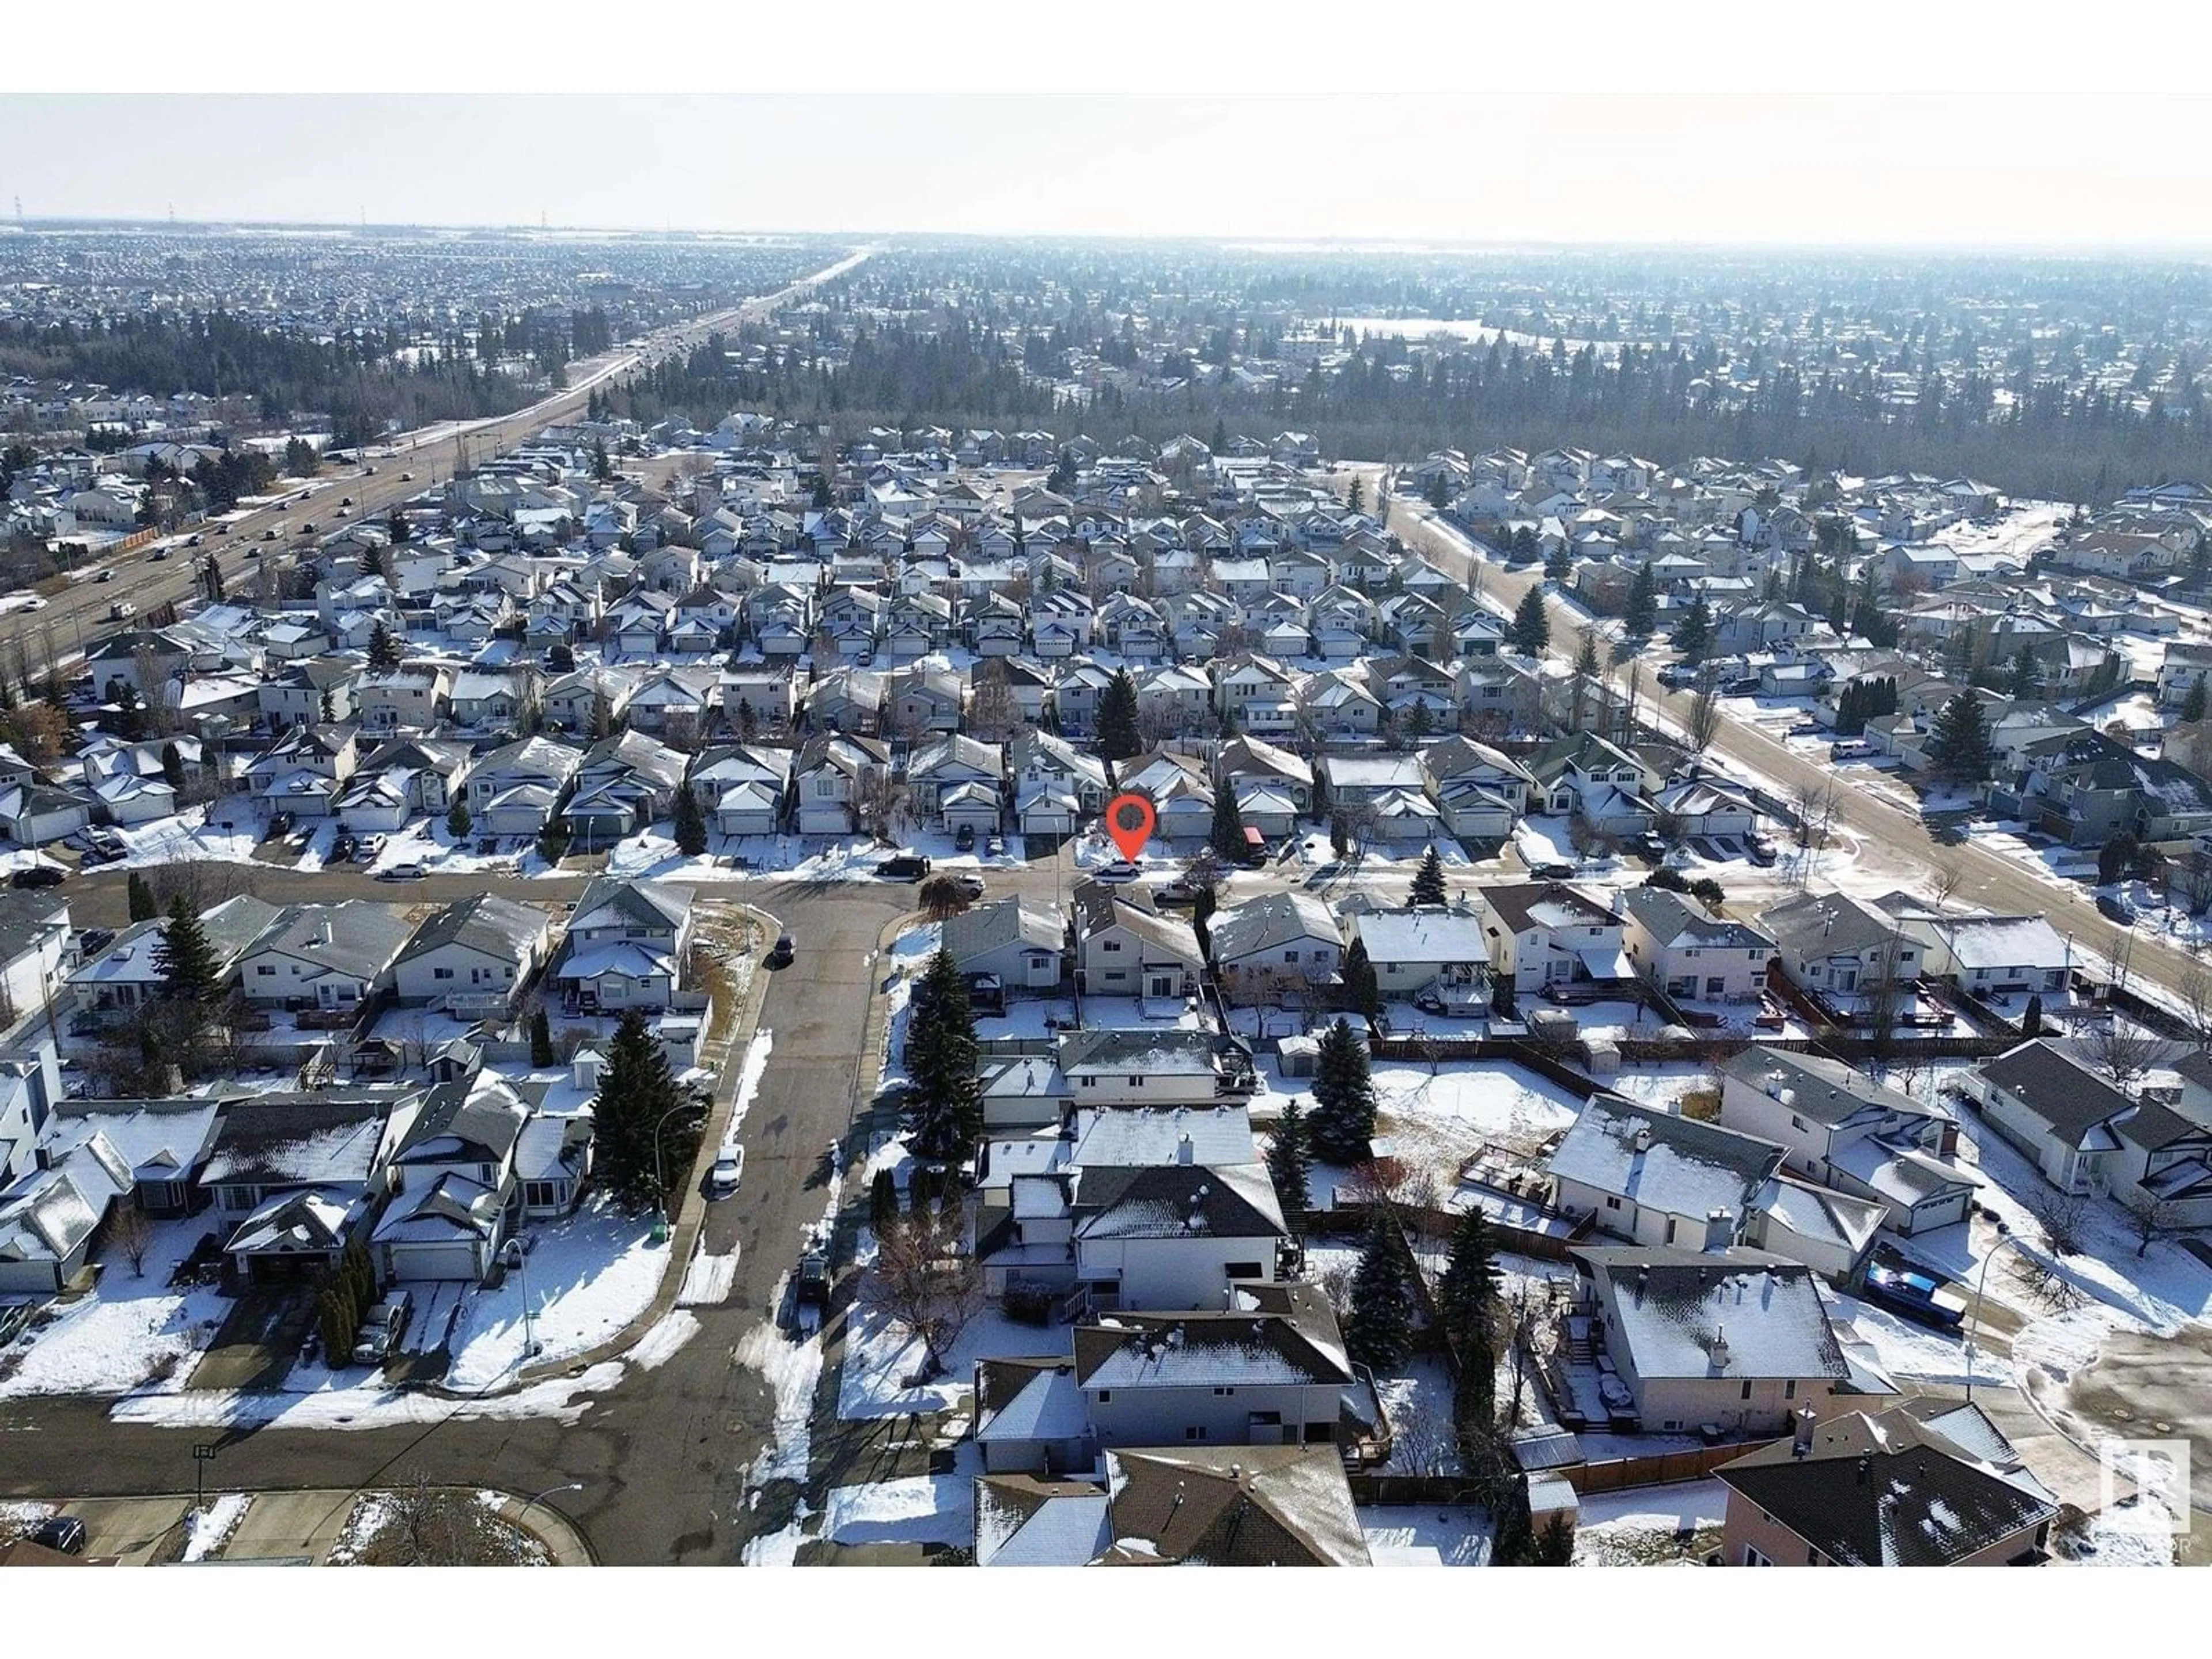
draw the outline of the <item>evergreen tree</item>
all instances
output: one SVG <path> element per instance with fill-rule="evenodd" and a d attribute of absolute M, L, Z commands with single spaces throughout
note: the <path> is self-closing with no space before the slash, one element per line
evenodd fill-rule
<path fill-rule="evenodd" d="M 133 870 L 127 878 L 128 918 L 133 923 L 153 919 L 160 914 L 158 902 L 150 885 L 140 873 Z"/>
<path fill-rule="evenodd" d="M 2034 1038 L 2041 1034 L 2044 1013 L 2042 1000 L 2039 994 L 2032 994 L 2025 1010 L 2021 1027 L 2021 1034 L 2023 1038 Z"/>
<path fill-rule="evenodd" d="M 1684 661 L 1693 665 L 1701 661 L 1711 647 L 1712 628 L 1710 607 L 1704 595 L 1699 592 L 1676 623 L 1672 637 L 1674 644 Z"/>
<path fill-rule="evenodd" d="M 1311 1121 L 1311 1140 L 1316 1158 L 1332 1164 L 1352 1166 L 1369 1159 L 1376 1108 L 1367 1046 L 1346 1019 L 1340 1018 L 1323 1033 L 1318 1048 L 1313 1094 L 1316 1104 Z"/>
<path fill-rule="evenodd" d="M 1352 479 L 1346 499 L 1347 510 L 1354 514 L 1364 512 L 1364 481 L 1358 475 L 1355 474 Z"/>
<path fill-rule="evenodd" d="M 1305 1115 L 1294 1097 L 1282 1109 L 1265 1161 L 1279 1206 L 1287 1218 L 1310 1208 L 1310 1179 L 1311 1156 Z"/>
<path fill-rule="evenodd" d="M 898 1214 L 898 1197 L 893 1172 L 888 1167 L 878 1170 L 871 1181 L 870 1197 L 871 1226 L 879 1237 L 896 1220 Z"/>
<path fill-rule="evenodd" d="M 1540 588 L 1531 588 L 1524 596 L 1517 607 L 1508 633 L 1508 641 L 1513 649 L 1526 656 L 1540 657 L 1547 648 L 1550 636 L 1550 625 Z"/>
<path fill-rule="evenodd" d="M 168 912 L 169 921 L 154 955 L 154 965 L 161 982 L 161 994 L 165 1000 L 204 1007 L 213 1003 L 221 991 L 222 975 L 218 960 L 202 925 L 198 908 L 189 895 L 179 892 L 173 900 Z"/>
<path fill-rule="evenodd" d="M 359 1312 L 355 1304 L 351 1290 L 343 1273 L 334 1273 L 318 1300 L 318 1327 L 327 1364 L 334 1369 L 347 1364 L 359 1329 Z"/>
<path fill-rule="evenodd" d="M 1426 850 L 1413 879 L 1409 902 L 1415 906 L 1433 906 L 1444 904 L 1447 901 L 1446 882 L 1439 852 L 1432 842 Z"/>
<path fill-rule="evenodd" d="M 1572 576 L 1573 559 L 1570 546 L 1563 541 L 1547 558 L 1545 563 L 1546 579 L 1562 587 L 1567 585 Z"/>
<path fill-rule="evenodd" d="M 1447 1334 L 1462 1348 L 1480 1343 L 1486 1352 L 1491 1346 L 1491 1322 L 1496 1306 L 1499 1275 L 1489 1227 L 1481 1210 L 1472 1206 L 1462 1212 L 1453 1234 L 1443 1272 L 1437 1285 L 1436 1300 Z"/>
<path fill-rule="evenodd" d="M 1937 775 L 1952 783 L 1984 781 L 1990 775 L 1994 757 L 1986 718 L 1979 696 L 1964 690 L 1950 697 L 1940 709 L 1931 732 L 1929 749 Z"/>
<path fill-rule="evenodd" d="M 1536 1542 L 1534 1533 L 1525 1474 L 1516 1472 L 1497 1512 L 1491 1559 L 1492 1566 L 1516 1566 L 1537 1565 Z"/>
<path fill-rule="evenodd" d="M 705 854 L 708 845 L 708 830 L 703 812 L 690 787 L 679 787 L 676 795 L 673 811 L 673 836 L 679 851 L 688 857 L 696 857 Z"/>
<path fill-rule="evenodd" d="M 1141 751 L 1137 695 L 1134 684 L 1126 668 L 1117 670 L 1100 699 L 1097 719 L 1097 744 L 1101 757 L 1115 763 L 1134 757 Z"/>
<path fill-rule="evenodd" d="M 1554 1512 L 1548 1519 L 1543 1530 L 1535 1539 L 1530 1565 L 1540 1566 L 1567 1566 L 1572 1564 L 1574 1540 L 1563 1512 Z"/>
<path fill-rule="evenodd" d="M 401 651 L 398 644 L 380 619 L 374 623 L 368 649 L 368 662 L 373 668 L 380 671 L 389 671 L 398 667 L 401 660 Z"/>
<path fill-rule="evenodd" d="M 625 1011 L 610 1044 L 593 1109 L 593 1167 L 595 1177 L 626 1207 L 639 1212 L 665 1201 L 664 1180 L 682 1181 L 696 1155 L 701 1132 L 699 1120 L 681 1111 L 687 1098 L 662 1048 L 649 1031 L 639 1010 Z"/>
<path fill-rule="evenodd" d="M 1624 615 L 1625 629 L 1632 639 L 1647 639 L 1654 632 L 1656 623 L 1656 577 L 1649 560 L 1638 568 L 1632 582 Z"/>
<path fill-rule="evenodd" d="M 911 1088 L 905 1119 L 912 1148 L 917 1158 L 957 1163 L 966 1157 L 981 1131 L 975 1021 L 967 983 L 950 952 L 939 949 L 914 992 L 909 1012 L 905 1056 Z"/>
<path fill-rule="evenodd" d="M 2206 675 L 2199 674 L 2195 678 L 2185 697 L 2180 715 L 2183 724 L 2193 724 L 2203 720 L 2208 711 L 2208 686 Z"/>
<path fill-rule="evenodd" d="M 1244 829 L 1233 785 L 1224 778 L 1216 784 L 1214 807 L 1208 842 L 1216 855 L 1229 864 L 1242 863 L 1246 851 Z"/>
<path fill-rule="evenodd" d="M 161 761 L 165 783 L 180 797 L 187 785 L 182 755 L 174 741 L 164 742 L 161 752 Z"/>
<path fill-rule="evenodd" d="M 1414 1266 L 1402 1234 L 1387 1207 L 1377 1207 L 1353 1276 L 1349 1308 L 1342 1327 L 1347 1356 L 1378 1372 L 1392 1372 L 1401 1368 L 1412 1352 L 1412 1284 Z"/>
<path fill-rule="evenodd" d="M 470 834 L 472 825 L 472 819 L 465 799 L 457 794 L 451 802 L 447 817 L 447 826 L 450 838 L 456 843 L 465 841 Z"/>
<path fill-rule="evenodd" d="M 534 1069 L 548 1068 L 556 1064 L 556 1053 L 553 1042 L 548 1010 L 541 1005 L 533 1010 L 530 1024 L 531 1064 Z"/>
<path fill-rule="evenodd" d="M 2023 645 L 2014 657 L 2007 682 L 2007 694 L 2017 702 L 2033 702 L 2040 699 L 2043 693 L 2042 676 L 2032 650 Z"/>
<path fill-rule="evenodd" d="M 1354 1012 L 1370 1018 L 1382 1012 L 1377 975 L 1363 941 L 1356 937 L 1343 956 L 1340 970 L 1346 1006 Z"/>

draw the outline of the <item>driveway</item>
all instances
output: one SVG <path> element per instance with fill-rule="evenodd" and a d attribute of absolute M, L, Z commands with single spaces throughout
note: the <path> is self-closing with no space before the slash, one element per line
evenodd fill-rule
<path fill-rule="evenodd" d="M 309 1285 L 251 1288 L 239 1298 L 191 1375 L 189 1386 L 195 1389 L 246 1390 L 279 1388 L 293 1366 L 314 1315 L 314 1291 Z"/>

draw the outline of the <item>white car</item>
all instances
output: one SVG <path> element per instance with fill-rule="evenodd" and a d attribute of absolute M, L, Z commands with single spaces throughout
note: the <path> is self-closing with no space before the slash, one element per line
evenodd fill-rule
<path fill-rule="evenodd" d="M 1142 872 L 1136 864 L 1125 860 L 1117 860 L 1098 869 L 1093 877 L 1097 880 L 1106 884 L 1121 884 L 1133 882 L 1140 878 Z"/>
<path fill-rule="evenodd" d="M 731 1145 L 722 1147 L 711 1168 L 708 1179 L 709 1189 L 717 1194 L 734 1193 L 741 1180 L 744 1164 L 744 1150 L 741 1146 Z"/>

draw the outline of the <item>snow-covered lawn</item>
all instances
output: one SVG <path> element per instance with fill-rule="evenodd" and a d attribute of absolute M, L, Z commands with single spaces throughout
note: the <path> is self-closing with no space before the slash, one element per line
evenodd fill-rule
<path fill-rule="evenodd" d="M 669 1247 L 650 1243 L 652 1217 L 626 1215 L 597 1194 L 572 1216 L 539 1228 L 524 1273 L 510 1273 L 498 1290 L 479 1290 L 465 1305 L 452 1340 L 453 1362 L 446 1380 L 451 1388 L 465 1390 L 486 1388 L 508 1376 L 523 1362 L 523 1283 L 527 1280 L 541 1364 L 579 1354 L 616 1335 L 648 1306 L 669 1264 Z"/>
<path fill-rule="evenodd" d="M 1416 1354 L 1398 1375 L 1377 1377 L 1377 1391 L 1394 1431 L 1392 1455 L 1380 1472 L 1389 1474 L 1455 1474 L 1460 1467 L 1454 1436 L 1452 1378 L 1444 1361 L 1438 1355 Z"/>
<path fill-rule="evenodd" d="M 926 1352 L 921 1341 L 896 1328 L 865 1285 L 848 1316 L 839 1390 L 839 1416 L 848 1420 L 953 1410 L 965 1406 L 972 1392 L 973 1366 L 978 1358 L 1040 1355 L 1065 1352 L 1066 1331 L 1024 1324 L 1010 1320 L 994 1308 L 986 1307 L 968 1324 L 952 1346 L 942 1373 L 928 1382 L 909 1387 L 907 1380 L 921 1370 Z"/>
<path fill-rule="evenodd" d="M 141 868 L 197 860 L 244 863 L 251 861 L 258 840 L 254 830 L 230 830 L 206 825 L 207 809 L 204 806 L 139 825 L 116 830 L 126 849 L 124 866 Z"/>
<path fill-rule="evenodd" d="M 204 1510 L 189 1510 L 185 1518 L 187 1540 L 180 1559 L 183 1563 L 193 1563 L 220 1555 L 253 1500 L 251 1493 L 228 1493 L 218 1498 Z"/>
<path fill-rule="evenodd" d="M 592 1405 L 593 1398 L 619 1383 L 625 1370 L 618 1360 L 592 1365 L 580 1376 L 552 1379 L 510 1394 L 458 1400 L 374 1386 L 304 1394 L 207 1391 L 167 1395 L 135 1395 L 118 1402 L 110 1413 L 111 1420 L 161 1427 L 362 1429 L 434 1425 L 455 1419 L 512 1420 L 547 1416 L 573 1425 Z"/>
<path fill-rule="evenodd" d="M 1374 1565 L 1378 1567 L 1479 1566 L 1488 1565 L 1495 1526 L 1486 1510 L 1471 1507 L 1440 1509 L 1421 1505 L 1373 1505 L 1358 1508 L 1358 1517 Z"/>
<path fill-rule="evenodd" d="M 1848 1348 L 1853 1340 L 1864 1346 L 1877 1369 L 1896 1382 L 1963 1385 L 1968 1378 L 1965 1337 L 1909 1322 L 1877 1306 L 1823 1286 L 1823 1291 L 1837 1334 Z M 2001 1356 L 1977 1350 L 1973 1358 L 1973 1381 L 1988 1386 L 2009 1382 L 2009 1368 Z"/>
<path fill-rule="evenodd" d="M 1695 1565 L 1698 1556 L 1680 1552 L 1673 1540 L 1684 1528 L 1703 1532 L 1718 1528 L 1724 1517 L 1727 1490 L 1718 1480 L 1706 1480 L 1582 1496 L 1573 1560 L 1576 1565 L 1644 1565 L 1676 1560 Z"/>
<path fill-rule="evenodd" d="M 899 1479 L 874 1484 L 838 1487 L 830 1492 L 822 1519 L 822 1535 L 846 1546 L 886 1542 L 935 1542 L 965 1547 L 973 1543 L 973 1480 L 976 1468 L 969 1472 Z"/>
<path fill-rule="evenodd" d="M 141 1279 L 120 1253 L 110 1249 L 97 1290 L 55 1310 L 56 1316 L 43 1325 L 34 1320 L 0 1355 L 0 1397 L 49 1394 L 116 1395 L 144 1388 L 170 1392 L 183 1388 L 199 1352 L 204 1349 L 234 1304 L 210 1285 L 172 1291 L 167 1285 L 173 1268 L 210 1228 L 207 1217 L 155 1223 Z"/>
<path fill-rule="evenodd" d="M 2078 1565 L 2148 1567 L 2174 1565 L 2174 1516 L 2156 1492 L 2147 1492 L 2122 1501 L 2072 1527 L 2053 1532 L 2052 1555 L 2058 1563 Z"/>
<path fill-rule="evenodd" d="M 1377 1150 L 1433 1171 L 1448 1189 L 1465 1160 L 1486 1141 L 1528 1149 L 1573 1121 L 1583 1103 L 1573 1092 L 1507 1061 L 1478 1060 L 1443 1063 L 1432 1076 L 1426 1066 L 1388 1064 L 1374 1068 L 1378 1109 Z M 1315 1181 L 1316 1203 L 1322 1182 Z"/>

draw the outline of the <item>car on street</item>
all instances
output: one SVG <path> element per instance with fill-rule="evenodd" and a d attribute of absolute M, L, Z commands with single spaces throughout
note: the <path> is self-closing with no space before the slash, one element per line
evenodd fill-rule
<path fill-rule="evenodd" d="M 185 544 L 187 547 L 197 547 L 201 545 L 203 541 L 202 535 L 196 533 L 188 537 Z"/>
<path fill-rule="evenodd" d="M 795 942 L 792 935 L 787 933 L 780 935 L 767 957 L 768 966 L 782 967 L 791 963 L 795 957 Z"/>
<path fill-rule="evenodd" d="M 45 1519 L 24 1535 L 25 1541 L 59 1553 L 74 1556 L 82 1554 L 86 1547 L 88 1533 L 86 1524 L 80 1517 L 54 1515 Z"/>
<path fill-rule="evenodd" d="M 94 579 L 96 583 L 107 583 L 114 579 L 115 572 L 111 567 L 100 570 Z"/>
<path fill-rule="evenodd" d="M 403 471 L 399 477 L 402 482 L 415 482 L 415 475 L 410 471 Z"/>
<path fill-rule="evenodd" d="M 352 1357 L 355 1364 L 380 1365 L 396 1352 L 411 1317 L 413 1304 L 410 1292 L 397 1289 L 368 1311 L 356 1334 Z"/>
<path fill-rule="evenodd" d="M 1577 872 L 1575 865 L 1560 861 L 1543 861 L 1530 866 L 1530 874 L 1540 880 L 1566 880 L 1573 878 Z"/>
<path fill-rule="evenodd" d="M 746 1154 L 743 1146 L 732 1144 L 722 1146 L 710 1169 L 708 1181 L 709 1190 L 719 1194 L 732 1194 L 741 1182 Z"/>
<path fill-rule="evenodd" d="M 350 507 L 354 506 L 354 500 L 349 495 L 342 498 L 340 505 L 344 507 Z"/>
<path fill-rule="evenodd" d="M 881 860 L 876 867 L 878 874 L 887 878 L 912 881 L 918 881 L 927 876 L 931 868 L 930 861 L 926 856 L 910 854 L 899 854 Z"/>
<path fill-rule="evenodd" d="M 1152 896 L 1156 903 L 1163 905 L 1184 905 L 1196 902 L 1200 888 L 1185 878 L 1177 877 L 1152 889 Z"/>
<path fill-rule="evenodd" d="M 426 872 L 420 863 L 403 863 L 376 872 L 376 879 L 388 881 L 408 881 L 425 878 Z"/>
<path fill-rule="evenodd" d="M 2134 907 L 2125 899 L 2116 894 L 2100 893 L 2095 898 L 2096 909 L 2106 918 L 2122 926 L 2132 926 L 2137 918 Z"/>
<path fill-rule="evenodd" d="M 171 551 L 169 548 L 164 546 L 154 548 L 149 556 L 151 562 L 164 562 L 170 556 Z"/>
<path fill-rule="evenodd" d="M 956 874 L 953 878 L 963 896 L 971 902 L 981 898 L 988 890 L 984 877 L 971 872 L 963 872 Z"/>
<path fill-rule="evenodd" d="M 1123 884 L 1140 879 L 1142 872 L 1139 866 L 1127 860 L 1116 860 L 1100 868 L 1094 872 L 1094 879 L 1105 884 Z"/>
<path fill-rule="evenodd" d="M 261 540 L 264 542 L 275 542 L 281 538 L 280 528 L 273 526 L 264 531 Z"/>

